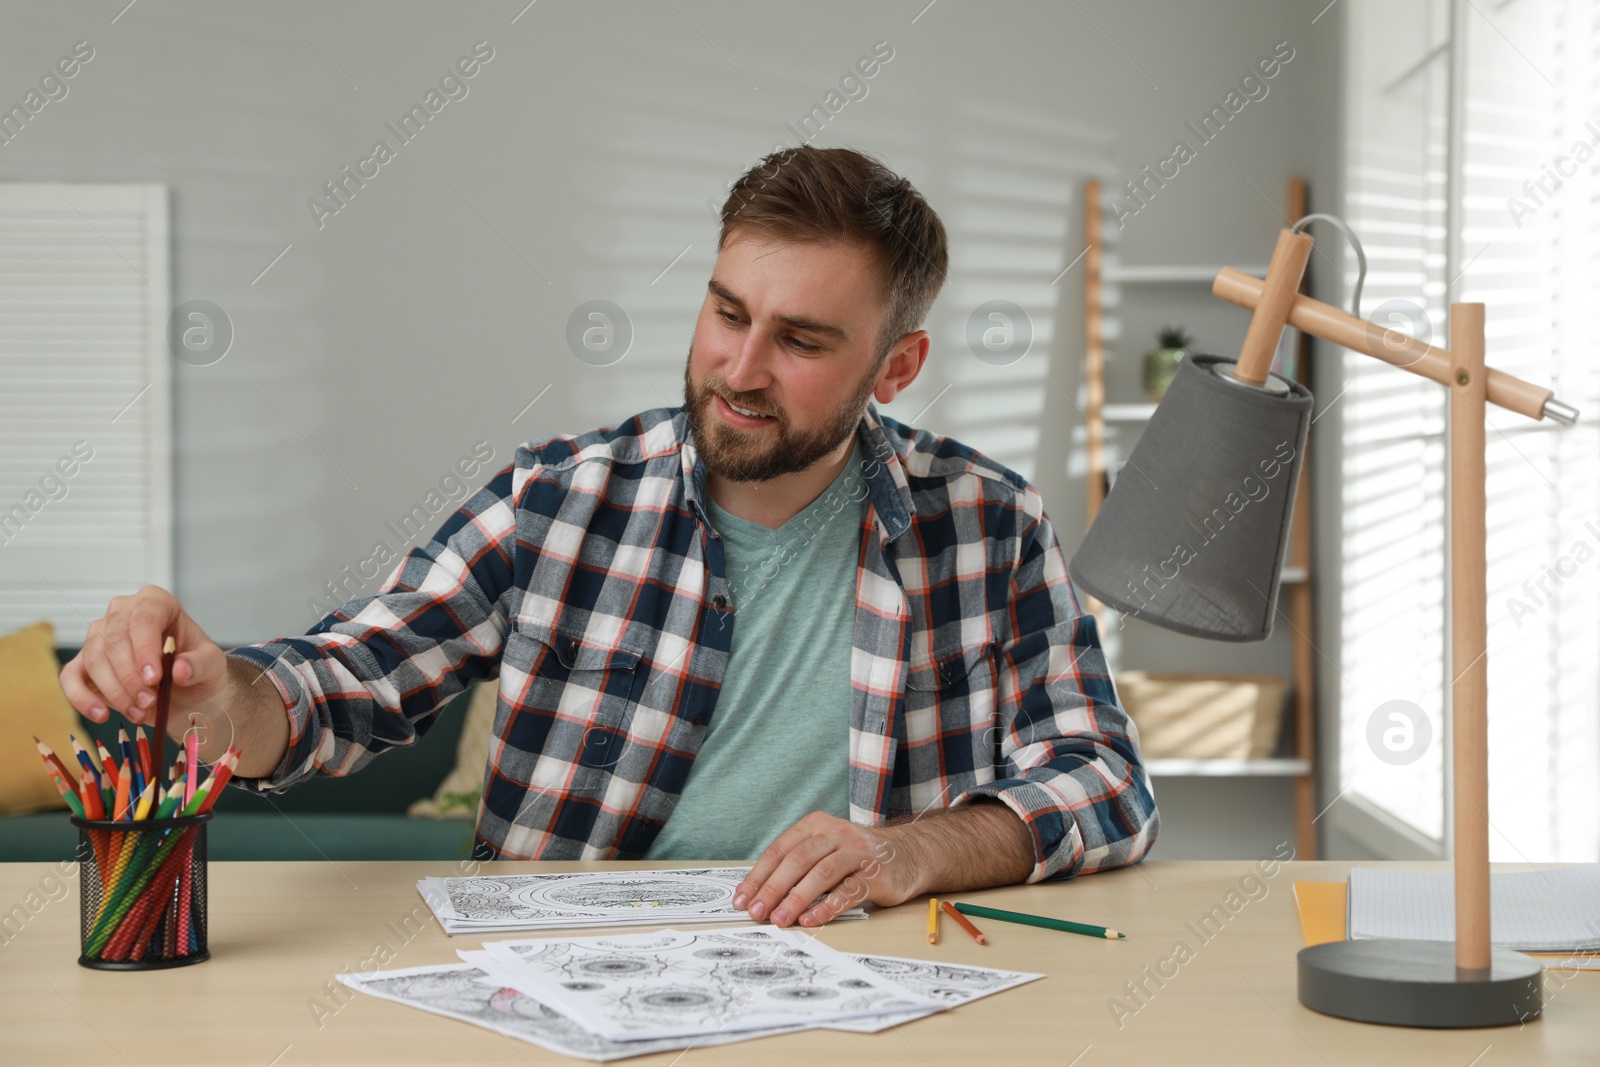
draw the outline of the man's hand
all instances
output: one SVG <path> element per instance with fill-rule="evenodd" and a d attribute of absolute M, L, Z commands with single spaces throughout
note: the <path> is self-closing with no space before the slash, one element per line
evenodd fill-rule
<path fill-rule="evenodd" d="M 819 926 L 866 900 L 890 907 L 929 892 L 955 892 L 1022 882 L 1035 865 L 1033 834 L 1011 810 L 999 801 L 981 798 L 958 807 L 880 827 L 864 827 L 817 811 L 806 816 L 772 842 L 736 890 L 733 904 L 758 921 L 767 918 L 776 926 Z"/>
<path fill-rule="evenodd" d="M 70 704 L 92 721 L 105 722 L 113 708 L 135 723 L 153 720 L 165 635 L 172 633 L 176 646 L 168 724 L 169 737 L 180 743 L 185 731 L 193 727 L 200 732 L 200 762 L 216 762 L 228 744 L 235 744 L 243 754 L 234 773 L 241 778 L 267 777 L 276 769 L 288 749 L 289 723 L 281 697 L 259 667 L 241 660 L 232 660 L 204 633 L 171 593 L 151 584 L 130 597 L 113 597 L 104 617 L 91 624 L 82 651 L 60 671 L 60 684 Z"/>
<path fill-rule="evenodd" d="M 865 900 L 884 905 L 900 904 L 919 893 L 908 858 L 902 855 L 886 828 L 869 828 L 820 812 L 811 812 L 786 831 L 767 848 L 736 891 L 733 906 L 746 909 L 752 920 L 770 919 L 775 926 L 786 927 L 797 921 L 804 926 L 820 926 Z"/>
<path fill-rule="evenodd" d="M 176 641 L 169 728 L 178 737 L 187 723 L 187 713 L 202 709 L 222 695 L 226 684 L 226 658 L 221 648 L 209 639 L 170 592 L 150 584 L 131 597 L 113 597 L 103 618 L 91 623 L 81 652 L 60 671 L 60 685 L 70 704 L 92 721 L 105 722 L 114 708 L 134 723 L 153 718 L 162 661 L 162 646 L 169 631 Z"/>

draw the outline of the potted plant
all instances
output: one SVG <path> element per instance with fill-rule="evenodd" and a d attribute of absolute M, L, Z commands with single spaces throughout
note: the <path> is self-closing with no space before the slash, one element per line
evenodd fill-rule
<path fill-rule="evenodd" d="M 1143 358 L 1143 385 L 1149 399 L 1153 402 L 1159 401 L 1175 375 L 1178 366 L 1186 356 L 1193 341 L 1181 327 L 1164 326 L 1157 334 L 1159 347 L 1146 353 Z"/>

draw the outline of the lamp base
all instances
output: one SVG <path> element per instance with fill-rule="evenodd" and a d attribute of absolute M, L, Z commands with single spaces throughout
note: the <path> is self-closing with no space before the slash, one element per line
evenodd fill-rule
<path fill-rule="evenodd" d="M 1537 1018 L 1542 1010 L 1542 968 L 1540 962 L 1521 953 L 1501 948 L 1492 949 L 1491 966 L 1486 972 L 1457 974 L 1454 942 L 1387 940 L 1339 940 L 1304 948 L 1298 955 L 1298 992 L 1300 1003 L 1318 1012 L 1352 1020 L 1408 1027 L 1455 1028 L 1502 1026 Z"/>

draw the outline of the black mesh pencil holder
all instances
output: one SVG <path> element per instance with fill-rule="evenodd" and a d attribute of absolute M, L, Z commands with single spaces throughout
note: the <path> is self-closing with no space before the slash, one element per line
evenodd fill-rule
<path fill-rule="evenodd" d="M 210 812 L 179 818 L 114 821 L 71 818 L 79 830 L 80 890 L 80 966 L 111 970 L 153 969 L 187 965 L 208 959 L 206 824 L 213 818 Z"/>

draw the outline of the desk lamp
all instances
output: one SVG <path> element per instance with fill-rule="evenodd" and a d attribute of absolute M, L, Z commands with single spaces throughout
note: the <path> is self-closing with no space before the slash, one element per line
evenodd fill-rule
<path fill-rule="evenodd" d="M 1184 360 L 1068 568 L 1077 585 L 1119 611 L 1179 632 L 1218 640 L 1255 642 L 1270 636 L 1293 503 L 1311 418 L 1313 396 L 1304 386 L 1270 373 L 1270 365 L 1285 325 L 1394 365 L 1449 388 L 1452 736 L 1454 788 L 1455 941 L 1348 940 L 1307 947 L 1298 956 L 1299 1000 L 1318 1012 L 1361 1021 L 1434 1028 L 1503 1025 L 1536 1017 L 1542 1009 L 1541 964 L 1524 954 L 1491 947 L 1488 843 L 1485 498 L 1485 410 L 1490 402 L 1532 418 L 1572 425 L 1578 413 L 1544 389 L 1484 365 L 1484 304 L 1452 303 L 1448 352 L 1360 318 L 1358 279 L 1353 315 L 1298 293 L 1313 241 L 1303 230 L 1314 218 L 1333 222 L 1352 240 L 1364 273 L 1364 255 L 1349 228 L 1331 216 L 1313 215 L 1280 232 L 1265 280 L 1224 267 L 1213 280 L 1213 295 L 1253 312 L 1238 361 L 1196 355 Z"/>

